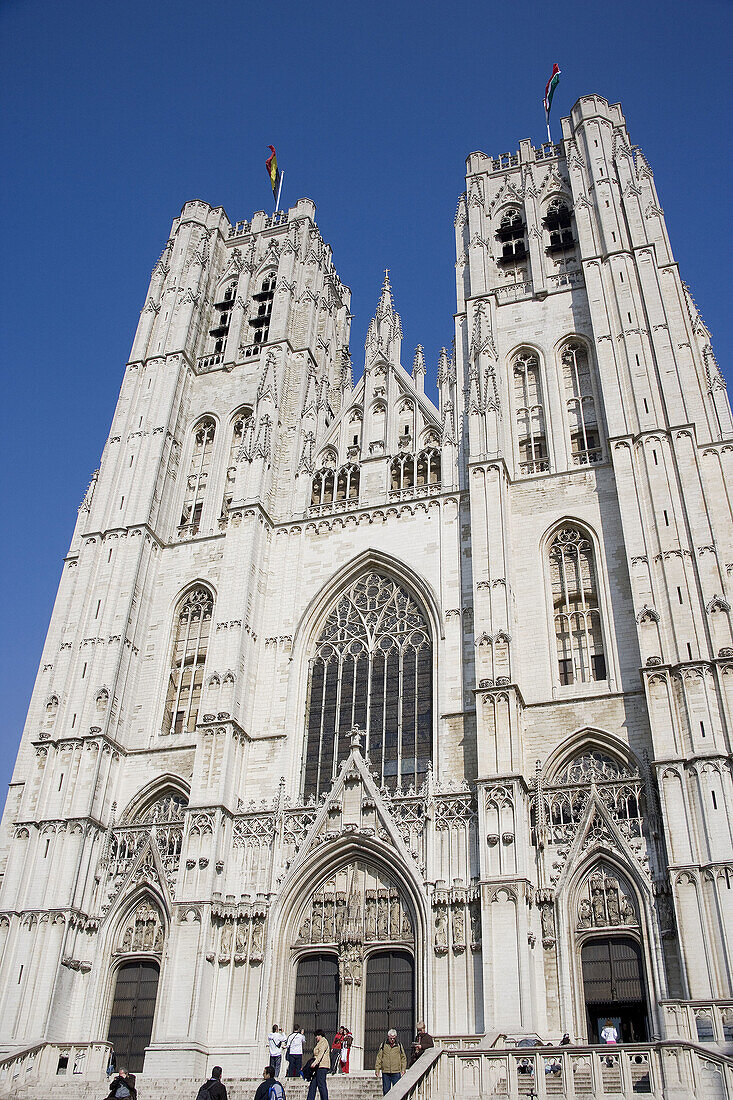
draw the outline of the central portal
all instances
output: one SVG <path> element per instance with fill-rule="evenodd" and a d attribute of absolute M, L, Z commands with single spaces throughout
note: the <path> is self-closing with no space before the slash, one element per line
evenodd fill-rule
<path fill-rule="evenodd" d="M 292 949 L 296 970 L 292 1025 L 304 1027 L 309 1041 L 316 1027 L 322 1028 L 330 1042 L 340 1024 L 348 1027 L 354 1036 L 351 1063 L 353 1069 L 373 1069 L 377 1051 L 389 1028 L 396 1028 L 407 1053 L 413 1037 L 415 1013 L 415 975 L 413 917 L 403 892 L 390 876 L 360 860 L 337 870 L 307 898 L 300 913 L 297 934 Z"/>

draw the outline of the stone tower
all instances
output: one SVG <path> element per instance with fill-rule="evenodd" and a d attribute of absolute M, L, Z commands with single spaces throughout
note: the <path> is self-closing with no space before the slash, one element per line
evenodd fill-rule
<path fill-rule="evenodd" d="M 408 1044 L 417 1014 L 440 1036 L 509 1032 L 597 1039 L 600 1022 L 612 1014 L 626 1040 L 678 1034 L 693 999 L 720 1013 L 731 989 L 731 733 L 733 532 L 725 471 L 733 451 L 730 408 L 707 330 L 675 266 L 649 163 L 630 141 L 620 107 L 589 95 L 563 121 L 563 141 L 495 158 L 472 152 L 456 216 L 457 304 L 453 350 L 438 357 L 438 407 L 426 397 L 423 347 L 404 369 L 401 324 L 388 274 L 367 334 L 363 374 L 354 386 L 349 348 L 350 300 L 305 199 L 287 211 L 232 225 L 222 209 L 187 203 L 154 270 L 102 461 L 85 496 L 64 569 L 3 819 L 0 903 L 0 1051 L 87 1043 L 90 1063 L 114 1049 L 131 1068 L 164 1076 L 199 1075 L 218 1060 L 230 1075 L 258 1070 L 269 1024 L 352 1028 L 354 1066 L 370 1065 L 387 1025 Z"/>

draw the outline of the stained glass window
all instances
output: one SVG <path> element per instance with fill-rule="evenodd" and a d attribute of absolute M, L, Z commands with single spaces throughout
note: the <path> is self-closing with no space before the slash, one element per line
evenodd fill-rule
<path fill-rule="evenodd" d="M 391 789 L 417 787 L 425 776 L 432 752 L 432 653 L 431 636 L 426 617 L 414 599 L 392 578 L 372 571 L 357 580 L 334 606 L 320 635 L 310 664 L 305 755 L 303 766 L 303 794 L 317 796 L 330 788 L 339 766 L 349 753 L 351 729 L 356 725 L 365 733 L 364 750 L 380 785 Z"/>

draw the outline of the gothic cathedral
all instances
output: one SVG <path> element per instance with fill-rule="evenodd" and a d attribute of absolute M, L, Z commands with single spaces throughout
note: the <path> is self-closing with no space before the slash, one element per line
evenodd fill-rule
<path fill-rule="evenodd" d="M 353 1030 L 352 1068 L 370 1067 L 387 1026 L 409 1043 L 417 1017 L 437 1036 L 528 1035 L 593 1042 L 610 1016 L 627 1042 L 672 1034 L 678 1014 L 733 998 L 733 715 L 731 410 L 705 325 L 674 261 L 650 165 L 628 136 L 621 108 L 589 94 L 562 121 L 562 140 L 498 157 L 472 152 L 455 218 L 457 302 L 452 346 L 437 362 L 438 406 L 426 395 L 423 348 L 405 366 L 400 319 L 388 276 L 367 334 L 363 374 L 354 385 L 349 351 L 350 295 L 317 228 L 312 201 L 236 224 L 202 201 L 187 202 L 154 269 L 103 457 L 84 498 L 68 552 L 3 818 L 0 905 L 0 1054 L 38 1043 L 112 1043 L 120 1063 L 159 1077 L 202 1075 L 214 1059 L 230 1073 L 260 1073 L 269 1026 Z"/>

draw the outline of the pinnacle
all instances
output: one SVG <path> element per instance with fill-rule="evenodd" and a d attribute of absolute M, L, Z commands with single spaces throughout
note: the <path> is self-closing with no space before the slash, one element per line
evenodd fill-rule
<path fill-rule="evenodd" d="M 413 379 L 419 372 L 425 374 L 426 370 L 424 354 L 424 350 L 422 345 L 417 345 L 414 358 L 412 372 Z"/>
<path fill-rule="evenodd" d="M 377 312 L 378 315 L 385 313 L 393 314 L 394 310 L 391 287 L 389 276 L 389 269 L 386 267 L 380 300 Z"/>

